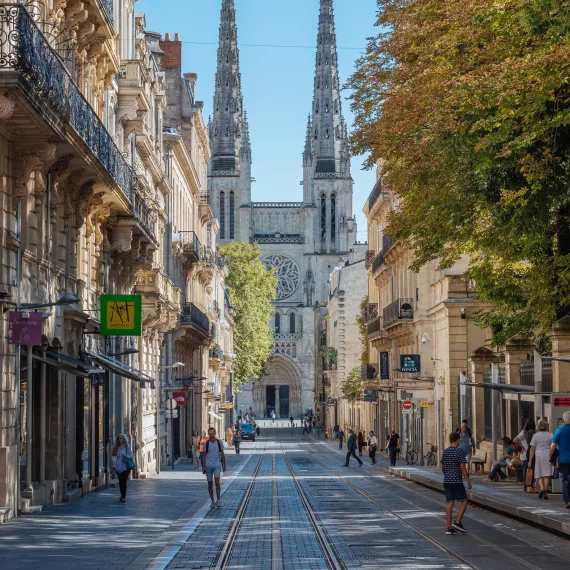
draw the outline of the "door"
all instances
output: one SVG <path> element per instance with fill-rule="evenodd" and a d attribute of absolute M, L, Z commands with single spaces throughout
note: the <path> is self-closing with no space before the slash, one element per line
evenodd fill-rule
<path fill-rule="evenodd" d="M 280 386 L 279 390 L 280 410 L 280 418 L 289 418 L 289 386 Z"/>
<path fill-rule="evenodd" d="M 270 416 L 272 410 L 275 410 L 275 386 L 266 386 L 266 409 L 264 410 L 266 418 Z"/>

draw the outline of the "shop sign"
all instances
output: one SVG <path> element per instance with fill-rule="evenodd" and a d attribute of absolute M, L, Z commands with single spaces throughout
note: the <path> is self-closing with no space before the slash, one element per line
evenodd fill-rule
<path fill-rule="evenodd" d="M 101 336 L 141 336 L 142 295 L 101 295 L 100 302 L 101 315 L 100 332 Z"/>
<path fill-rule="evenodd" d="M 389 352 L 380 352 L 380 380 L 390 380 L 389 365 Z"/>
<path fill-rule="evenodd" d="M 400 372 L 407 373 L 420 373 L 420 355 L 414 354 L 404 354 L 400 356 Z"/>
<path fill-rule="evenodd" d="M 187 393 L 185 392 L 174 392 L 173 394 L 173 398 L 177 403 L 178 407 L 181 407 L 186 406 L 187 402 Z"/>
<path fill-rule="evenodd" d="M 41 345 L 42 339 L 42 313 L 38 312 L 29 312 L 11 311 L 9 314 L 9 327 L 8 332 L 9 344 L 20 345 Z"/>
<path fill-rule="evenodd" d="M 377 390 L 367 389 L 368 390 L 364 390 L 364 401 L 367 402 L 377 402 L 378 397 L 377 396 Z"/>

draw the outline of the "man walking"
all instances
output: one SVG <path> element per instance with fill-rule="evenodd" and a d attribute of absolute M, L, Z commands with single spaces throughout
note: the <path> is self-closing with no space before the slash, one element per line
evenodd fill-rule
<path fill-rule="evenodd" d="M 343 443 L 345 436 L 345 434 L 343 430 L 341 429 L 336 433 L 338 433 L 339 449 L 342 449 L 343 447 Z"/>
<path fill-rule="evenodd" d="M 558 427 L 553 436 L 550 453 L 551 457 L 555 449 L 558 448 L 558 467 L 562 490 L 563 499 L 566 509 L 570 509 L 570 411 L 566 411 L 563 415 L 564 425 Z"/>
<path fill-rule="evenodd" d="M 294 418 L 292 414 L 290 417 L 290 422 L 292 428 L 294 425 Z"/>
<path fill-rule="evenodd" d="M 240 452 L 240 445 L 242 440 L 242 436 L 241 431 L 237 430 L 236 430 L 233 436 L 233 441 L 236 455 L 241 453 Z"/>
<path fill-rule="evenodd" d="M 460 437 L 458 433 L 454 432 L 449 435 L 450 445 L 444 452 L 442 456 L 442 469 L 444 476 L 444 487 L 445 499 L 447 504 L 446 511 L 446 535 L 452 535 L 460 533 L 464 534 L 468 532 L 463 526 L 461 521 L 467 508 L 468 502 L 467 496 L 463 482 L 463 476 L 467 482 L 467 485 L 470 490 L 472 486 L 469 477 L 469 473 L 467 467 L 467 460 L 464 452 L 459 446 Z M 455 501 L 461 503 L 456 521 L 452 523 L 453 511 Z"/>
<path fill-rule="evenodd" d="M 213 428 L 208 428 L 209 439 L 204 444 L 204 450 L 202 454 L 202 468 L 203 474 L 206 474 L 208 483 L 208 489 L 211 500 L 210 508 L 221 508 L 221 497 L 220 478 L 222 469 L 226 472 L 226 462 L 222 443 L 216 437 L 216 430 Z M 214 482 L 215 480 L 217 502 L 214 502 Z"/>
<path fill-rule="evenodd" d="M 387 445 L 389 453 L 390 460 L 390 464 L 393 468 L 396 464 L 396 459 L 397 451 L 399 447 L 399 443 L 400 437 L 396 432 L 395 428 L 392 428 L 391 433 L 387 438 Z"/>
<path fill-rule="evenodd" d="M 358 462 L 360 467 L 364 464 L 360 459 L 355 452 L 357 448 L 357 440 L 353 430 L 350 427 L 348 431 L 349 433 L 349 437 L 347 443 L 347 447 L 348 451 L 346 457 L 346 461 L 344 465 L 345 467 L 349 467 L 350 457 L 354 457 Z"/>

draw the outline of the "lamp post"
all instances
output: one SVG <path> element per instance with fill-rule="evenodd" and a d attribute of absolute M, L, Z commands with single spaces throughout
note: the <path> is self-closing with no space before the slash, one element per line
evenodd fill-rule
<path fill-rule="evenodd" d="M 160 402 L 157 406 L 157 427 L 158 455 L 158 463 L 157 472 L 160 468 Z M 159 370 L 171 370 L 180 368 L 184 367 L 184 362 L 177 362 L 176 363 L 159 367 Z M 170 445 L 171 449 L 172 470 L 174 470 L 174 437 L 172 432 Z M 166 421 L 166 431 L 167 443 L 166 447 L 168 452 L 169 447 L 168 438 L 168 422 Z M 173 423 L 171 417 L 171 430 L 173 430 Z M 162 386 L 160 392 L 162 396 Z M 168 421 L 168 416 L 164 419 Z"/>

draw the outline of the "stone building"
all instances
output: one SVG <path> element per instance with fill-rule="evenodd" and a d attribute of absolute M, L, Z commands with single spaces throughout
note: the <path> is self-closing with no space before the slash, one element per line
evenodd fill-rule
<path fill-rule="evenodd" d="M 251 406 L 259 417 L 274 409 L 280 417 L 297 416 L 315 405 L 316 344 L 319 306 L 326 306 L 328 295 L 328 275 L 341 257 L 352 262 L 363 255 L 364 247 L 355 245 L 356 225 L 352 210 L 352 187 L 346 125 L 342 113 L 332 0 L 321 0 L 317 45 L 313 108 L 308 120 L 303 156 L 303 196 L 299 202 L 253 202 L 251 195 L 252 157 L 247 115 L 242 94 L 234 0 L 223 0 L 222 5 L 213 117 L 209 125 L 212 154 L 208 175 L 212 206 L 220 225 L 219 240 L 224 244 L 233 241 L 250 241 L 260 243 L 263 263 L 276 269 L 278 288 L 272 325 L 274 332 L 274 354 L 265 377 L 258 382 L 245 386 L 238 399 L 239 405 L 244 411 Z"/>
<path fill-rule="evenodd" d="M 86 3 L 62 0 L 29 1 L 0 5 L 1 44 L 0 147 L 0 248 L 2 252 L 0 270 L 0 432 L 0 520 L 54 501 L 73 500 L 113 481 L 110 448 L 118 433 L 125 433 L 136 453 L 137 476 L 147 476 L 159 470 L 174 446 L 174 456 L 186 453 L 185 434 L 207 425 L 205 394 L 209 372 L 209 351 L 220 317 L 213 302 L 224 303 L 224 268 L 215 254 L 217 225 L 207 200 L 206 174 L 210 146 L 199 103 L 191 101 L 189 115 L 184 110 L 183 128 L 167 122 L 180 90 L 175 90 L 168 105 L 167 64 L 161 69 L 163 55 L 159 36 L 145 32 L 145 16 L 134 12 L 134 0 Z M 100 335 L 100 297 L 102 293 L 142 295 L 142 333 L 140 337 L 104 337 Z M 193 388 L 195 395 L 167 435 L 162 404 L 178 373 L 171 373 L 177 358 L 185 364 L 191 387 L 182 382 L 178 389 Z M 9 344 L 9 316 L 17 308 L 42 313 L 42 337 L 39 345 L 23 346 Z M 231 347 L 231 321 L 224 321 L 224 341 Z"/>

